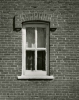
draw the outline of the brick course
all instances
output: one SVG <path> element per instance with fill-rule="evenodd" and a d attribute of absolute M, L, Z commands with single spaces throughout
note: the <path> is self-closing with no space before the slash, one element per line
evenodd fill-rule
<path fill-rule="evenodd" d="M 0 100 L 79 100 L 79 0 L 0 0 Z M 21 31 L 17 32 L 13 31 L 13 17 L 16 16 L 16 26 L 18 27 L 22 27 L 21 24 L 22 21 L 33 20 L 41 20 L 50 21 L 51 27 L 55 27 L 58 29 L 54 32 L 50 32 L 50 72 L 51 76 L 53 74 L 55 78 L 54 80 L 19 80 L 18 81 L 17 76 L 21 75 L 22 55 L 22 33 Z"/>

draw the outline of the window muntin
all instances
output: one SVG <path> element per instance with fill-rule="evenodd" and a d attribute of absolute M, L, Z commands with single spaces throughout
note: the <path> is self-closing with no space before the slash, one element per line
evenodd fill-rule
<path fill-rule="evenodd" d="M 27 23 L 27 25 L 23 27 L 22 31 L 23 35 L 24 33 L 23 38 L 24 36 L 23 41 L 23 45 L 24 45 L 22 49 L 23 52 L 24 50 L 23 54 L 24 52 L 23 56 L 24 55 L 22 58 L 23 63 L 22 67 L 23 65 L 23 71 L 21 72 L 25 75 L 45 75 L 49 73 L 49 54 L 48 56 L 49 52 L 49 34 L 48 27 L 49 29 L 48 25 L 40 24 L 41 25 L 37 24 L 33 24 L 32 26 L 32 24 L 28 25 Z"/>

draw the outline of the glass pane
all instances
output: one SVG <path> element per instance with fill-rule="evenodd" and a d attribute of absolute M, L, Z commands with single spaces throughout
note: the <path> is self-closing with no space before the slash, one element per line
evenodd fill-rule
<path fill-rule="evenodd" d="M 34 48 L 35 46 L 35 28 L 29 27 L 27 28 L 26 29 L 26 47 L 29 47 Z"/>
<path fill-rule="evenodd" d="M 26 51 L 26 70 L 35 70 L 35 52 L 33 51 Z"/>
<path fill-rule="evenodd" d="M 45 58 L 45 51 L 37 51 L 37 70 L 45 70 L 45 61 L 46 63 Z"/>
<path fill-rule="evenodd" d="M 46 46 L 46 29 L 44 28 L 37 28 L 37 47 L 41 48 L 45 48 Z"/>

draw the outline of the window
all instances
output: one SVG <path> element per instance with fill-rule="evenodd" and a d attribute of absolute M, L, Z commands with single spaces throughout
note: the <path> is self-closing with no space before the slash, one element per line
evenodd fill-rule
<path fill-rule="evenodd" d="M 22 75 L 20 76 L 18 76 L 18 78 L 29 79 L 33 78 L 37 79 L 48 78 L 52 78 L 52 76 L 49 76 L 49 23 L 39 22 L 26 22 L 28 23 L 23 23 L 22 34 Z"/>

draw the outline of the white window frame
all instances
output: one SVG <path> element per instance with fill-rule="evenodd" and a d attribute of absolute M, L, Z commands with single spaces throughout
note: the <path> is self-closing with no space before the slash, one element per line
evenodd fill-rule
<path fill-rule="evenodd" d="M 38 24 L 40 23 L 29 23 L 31 24 L 27 24 L 23 25 L 22 32 L 22 75 L 17 77 L 19 78 L 17 79 L 53 79 L 54 77 L 49 75 L 49 25 L 44 23 L 42 24 L 43 23 Z M 46 28 L 46 48 L 37 48 L 37 27 Z M 26 34 L 27 27 L 35 27 L 35 48 L 27 48 L 26 45 L 26 36 L 27 32 Z M 33 71 L 30 70 L 26 70 L 26 50 L 35 50 L 35 70 Z M 45 50 L 46 52 L 46 67 L 45 65 L 46 69 L 45 71 L 39 70 L 37 70 L 37 50 Z"/>

